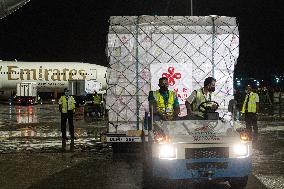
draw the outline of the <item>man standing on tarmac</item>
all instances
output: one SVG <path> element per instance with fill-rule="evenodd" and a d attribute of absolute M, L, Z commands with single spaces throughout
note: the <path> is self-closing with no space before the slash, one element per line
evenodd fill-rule
<path fill-rule="evenodd" d="M 153 118 L 155 121 L 158 120 L 173 120 L 178 118 L 178 114 L 180 113 L 180 108 L 177 96 L 175 92 L 168 89 L 168 79 L 165 77 L 163 77 L 159 79 L 159 84 L 160 89 L 155 91 L 150 91 L 148 98 L 151 114 L 153 110 Z"/>
<path fill-rule="evenodd" d="M 100 95 L 98 95 L 98 94 L 95 90 L 94 93 L 93 98 L 94 110 L 97 117 L 97 115 L 100 116 L 101 112 L 101 102 L 102 100 Z"/>
<path fill-rule="evenodd" d="M 185 103 L 187 110 L 187 114 L 190 116 L 196 116 L 203 117 L 203 113 L 198 110 L 199 105 L 204 102 L 208 101 L 212 101 L 212 94 L 215 90 L 215 87 L 216 79 L 212 77 L 209 77 L 205 79 L 204 83 L 204 87 L 199 89 L 200 90 L 194 90 L 191 94 L 186 100 Z M 214 105 L 215 104 L 211 105 L 214 106 Z"/>
<path fill-rule="evenodd" d="M 61 96 L 59 100 L 59 110 L 61 113 L 61 124 L 62 140 L 68 140 L 68 138 L 66 136 L 66 121 L 68 120 L 69 129 L 71 140 L 72 140 L 76 139 L 74 135 L 73 114 L 74 116 L 75 110 L 75 103 L 76 103 L 73 97 L 69 95 L 69 93 L 68 89 L 64 89 L 64 95 Z"/>
<path fill-rule="evenodd" d="M 253 141 L 257 141 L 258 135 L 257 116 L 257 115 L 259 108 L 259 97 L 257 93 L 253 92 L 252 88 L 249 84 L 246 88 L 246 96 L 243 105 L 241 113 L 242 111 L 242 113 L 245 117 L 246 128 L 249 133 L 252 138 L 253 136 Z M 252 132 L 253 129 L 253 134 Z"/>

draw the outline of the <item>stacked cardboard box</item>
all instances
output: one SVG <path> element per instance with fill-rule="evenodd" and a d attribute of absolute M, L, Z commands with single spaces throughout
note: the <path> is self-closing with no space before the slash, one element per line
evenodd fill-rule
<path fill-rule="evenodd" d="M 216 93 L 217 97 L 216 100 L 220 105 L 220 114 L 225 116 L 229 100 L 233 98 L 233 73 L 239 52 L 239 37 L 238 28 L 235 18 L 220 16 L 215 17 L 209 16 L 198 17 L 196 16 L 188 16 L 184 17 L 178 16 L 115 16 L 110 18 L 110 24 L 108 38 L 107 50 L 110 66 L 107 72 L 108 76 L 107 80 L 108 86 L 106 103 L 109 110 L 109 121 L 119 125 L 118 131 L 124 132 L 128 129 L 135 129 L 143 125 L 144 114 L 148 109 L 148 94 L 151 88 L 151 79 L 150 64 L 190 64 L 192 72 L 192 90 L 202 87 L 205 78 L 211 76 L 217 79 Z"/>

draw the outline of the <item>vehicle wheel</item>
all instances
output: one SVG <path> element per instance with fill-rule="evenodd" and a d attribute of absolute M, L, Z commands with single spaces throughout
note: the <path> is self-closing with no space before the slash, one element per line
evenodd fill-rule
<path fill-rule="evenodd" d="M 132 145 L 134 144 L 123 143 L 119 143 L 119 142 L 117 143 L 112 143 L 113 154 L 114 153 L 128 153 L 132 152 L 133 148 L 132 150 L 133 146 Z"/>
<path fill-rule="evenodd" d="M 111 144 L 113 152 L 114 153 L 120 153 L 121 151 L 120 144 L 118 143 L 113 143 Z"/>
<path fill-rule="evenodd" d="M 247 186 L 248 176 L 244 176 L 246 177 L 236 178 L 231 178 L 229 181 L 231 188 L 232 189 L 241 189 L 245 188 L 246 184 Z"/>
<path fill-rule="evenodd" d="M 154 176 L 153 175 L 152 158 L 152 152 L 148 144 L 146 143 L 144 143 L 144 147 L 143 162 L 143 188 L 146 189 L 150 188 L 152 189 L 156 188 L 156 180 Z"/>

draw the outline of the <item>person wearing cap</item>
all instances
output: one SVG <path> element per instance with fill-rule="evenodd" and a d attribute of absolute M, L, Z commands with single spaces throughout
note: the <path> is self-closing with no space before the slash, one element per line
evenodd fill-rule
<path fill-rule="evenodd" d="M 246 128 L 250 135 L 253 139 L 253 141 L 256 141 L 258 137 L 257 115 L 259 108 L 259 97 L 257 93 L 253 92 L 251 84 L 246 87 L 246 96 L 243 104 L 241 113 L 243 114 L 245 118 Z"/>
<path fill-rule="evenodd" d="M 187 110 L 187 114 L 190 116 L 194 116 L 203 117 L 203 113 L 199 111 L 199 109 L 198 108 L 201 103 L 214 100 L 212 98 L 212 94 L 215 90 L 216 79 L 212 77 L 209 77 L 204 80 L 204 86 L 201 88 L 197 90 L 194 90 L 191 94 L 186 100 L 185 103 Z M 213 106 L 215 105 L 211 105 Z M 215 107 L 211 107 L 213 108 Z M 209 107 L 209 104 L 208 105 Z"/>
<path fill-rule="evenodd" d="M 61 113 L 61 125 L 62 139 L 64 140 L 68 140 L 67 136 L 66 135 L 66 123 L 67 119 L 68 121 L 70 136 L 72 140 L 76 139 L 74 133 L 73 117 L 76 109 L 75 103 L 76 105 L 75 99 L 71 96 L 69 95 L 69 91 L 68 89 L 64 89 L 64 95 L 61 96 L 58 103 L 59 103 L 59 110 Z"/>
<path fill-rule="evenodd" d="M 180 112 L 180 108 L 178 100 L 177 95 L 175 92 L 168 89 L 168 79 L 165 77 L 163 77 L 159 79 L 159 84 L 160 89 L 155 91 L 150 91 L 148 99 L 150 107 L 150 111 L 152 112 L 153 110 L 153 117 L 155 121 L 158 120 L 171 120 L 178 119 L 178 115 Z"/>

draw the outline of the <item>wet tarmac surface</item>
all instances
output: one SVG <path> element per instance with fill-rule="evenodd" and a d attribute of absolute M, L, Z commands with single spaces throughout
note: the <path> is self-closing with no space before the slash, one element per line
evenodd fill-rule
<path fill-rule="evenodd" d="M 15 189 L 22 188 L 26 189 L 49 188 L 59 189 L 66 188 L 103 188 L 107 189 L 122 188 L 129 188 L 138 189 L 145 188 L 143 182 L 143 166 L 141 154 L 120 154 L 114 155 L 110 146 L 100 142 L 101 132 L 105 130 L 105 122 L 101 120 L 97 121 L 83 120 L 74 121 L 76 135 L 79 140 L 62 142 L 60 128 L 60 116 L 57 105 L 16 106 L 0 105 L 0 189 Z M 249 179 L 246 189 L 279 188 L 283 188 L 284 178 L 284 158 L 282 150 L 284 143 L 284 123 L 277 122 L 262 122 L 259 124 L 261 133 L 258 143 L 254 145 L 253 166 L 253 175 Z M 183 181 L 175 183 L 167 182 L 163 182 L 159 188 L 190 188 L 195 189 L 199 188 L 210 189 L 230 189 L 229 183 L 218 183 L 190 184 Z"/>

